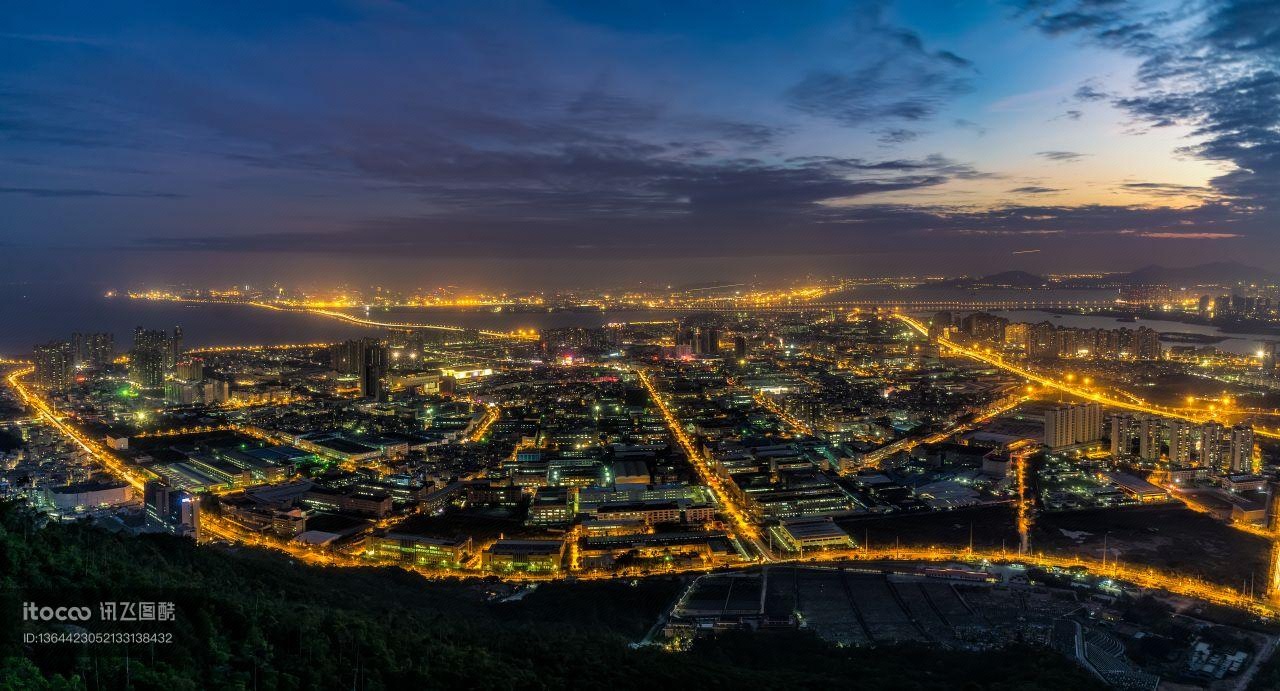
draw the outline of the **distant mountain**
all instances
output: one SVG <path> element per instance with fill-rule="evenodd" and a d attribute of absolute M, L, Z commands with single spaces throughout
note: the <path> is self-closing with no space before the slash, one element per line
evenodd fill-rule
<path fill-rule="evenodd" d="M 948 287 L 968 289 L 983 288 L 1013 288 L 1026 289 L 1048 287 L 1050 282 L 1044 277 L 1023 271 L 1008 271 L 977 278 L 959 278 L 946 281 L 936 285 L 943 287 Z"/>
<path fill-rule="evenodd" d="M 1250 266 L 1236 262 L 1214 262 L 1188 267 L 1167 267 L 1156 265 L 1147 266 L 1126 274 L 1110 277 L 1111 281 L 1136 285 L 1157 285 L 1184 286 L 1219 284 L 1228 285 L 1238 283 L 1271 283 L 1280 282 L 1280 274 L 1260 268 Z"/>

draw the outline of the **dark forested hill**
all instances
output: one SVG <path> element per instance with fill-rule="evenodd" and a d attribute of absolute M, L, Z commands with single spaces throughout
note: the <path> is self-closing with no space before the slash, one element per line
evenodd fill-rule
<path fill-rule="evenodd" d="M 685 654 L 630 648 L 677 594 L 681 584 L 675 579 L 546 584 L 517 602 L 501 603 L 486 597 L 495 584 L 430 580 L 396 569 L 327 569 L 300 565 L 272 554 L 197 546 L 174 537 L 117 535 L 88 525 L 52 525 L 38 530 L 21 508 L 0 504 L 0 583 L 4 588 L 97 589 L 117 593 L 139 588 L 164 588 L 186 593 L 173 644 L 133 646 L 127 657 L 108 648 L 24 647 L 9 640 L 0 668 L 0 688 L 116 689 L 128 686 L 138 689 L 562 689 L 566 688 L 729 689 L 767 688 L 1082 689 L 1097 685 L 1066 660 L 1046 650 L 1024 647 L 981 653 L 958 653 L 923 647 L 893 647 L 870 650 L 839 649 L 804 633 L 731 634 L 701 642 Z"/>

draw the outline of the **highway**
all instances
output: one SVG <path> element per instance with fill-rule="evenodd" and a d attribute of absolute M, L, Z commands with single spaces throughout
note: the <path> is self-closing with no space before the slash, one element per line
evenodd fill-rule
<path fill-rule="evenodd" d="M 148 478 L 146 472 L 138 468 L 130 466 L 100 443 L 88 437 L 64 420 L 46 401 L 31 390 L 23 383 L 23 379 L 34 372 L 34 367 L 26 367 L 11 372 L 6 379 L 8 384 L 24 403 L 36 411 L 38 415 L 96 460 L 105 470 L 126 482 L 139 491 L 143 489 Z"/>
<path fill-rule="evenodd" d="M 995 402 L 971 421 L 954 425 L 925 437 L 906 437 L 869 452 L 863 459 L 863 465 L 870 467 L 878 466 L 882 461 L 900 451 L 908 451 L 921 444 L 929 444 L 941 442 L 959 433 L 963 432 L 1006 412 L 1029 400 L 1029 396 L 1010 396 Z"/>
<path fill-rule="evenodd" d="M 168 296 L 130 295 L 131 299 L 149 300 L 198 304 L 217 304 L 250 306 L 274 311 L 312 314 L 366 326 L 421 330 L 438 330 L 461 333 L 471 331 L 490 338 L 520 341 L 536 341 L 539 337 L 535 331 L 524 330 L 510 331 L 499 331 L 480 329 L 472 329 L 456 325 L 383 321 L 355 316 L 347 313 L 326 308 L 245 300 L 217 300 Z M 309 345 L 289 346 L 281 347 L 310 347 Z"/>
<path fill-rule="evenodd" d="M 301 307 L 287 307 L 261 302 L 234 303 L 279 311 L 299 312 L 332 318 L 366 326 L 409 329 L 440 330 L 454 332 L 474 331 L 480 335 L 493 338 L 523 341 L 538 340 L 538 333 L 529 331 L 507 332 L 468 328 L 454 325 L 383 321 L 359 317 L 343 312 L 328 309 Z"/>
<path fill-rule="evenodd" d="M 749 519 L 747 513 L 730 492 L 727 491 L 721 478 L 710 465 L 710 461 L 698 449 L 689 438 L 682 425 L 670 410 L 664 397 L 653 384 L 651 376 L 643 369 L 635 370 L 642 385 L 657 406 L 669 429 L 706 486 L 711 490 L 722 510 L 730 519 L 735 534 L 741 543 L 744 539 L 750 543 L 761 557 L 766 561 L 772 558 L 771 553 L 762 541 L 759 530 Z"/>
<path fill-rule="evenodd" d="M 1111 407 L 1154 415 L 1182 419 L 1198 423 L 1202 423 L 1212 419 L 1212 415 L 1199 414 L 1181 409 L 1169 408 L 1146 403 L 1125 392 L 1121 398 L 1068 381 L 1060 380 L 1007 361 L 998 354 L 990 353 L 940 337 L 933 340 L 947 350 L 1001 369 L 1027 380 L 1072 396 Z M 896 313 L 895 317 L 923 335 L 928 336 L 928 329 L 922 322 L 906 314 Z M 1255 435 L 1280 439 L 1280 432 L 1255 427 Z"/>

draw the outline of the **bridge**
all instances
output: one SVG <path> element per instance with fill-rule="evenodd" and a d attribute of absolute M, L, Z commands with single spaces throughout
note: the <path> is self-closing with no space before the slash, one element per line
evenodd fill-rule
<path fill-rule="evenodd" d="M 840 310 L 848 311 L 861 310 L 897 310 L 911 312 L 952 311 L 1056 310 L 1101 309 L 1116 308 L 1115 299 L 1078 299 L 1072 300 L 1037 298 L 989 300 L 977 299 L 878 299 L 827 301 L 802 301 L 765 305 L 736 303 L 732 300 L 702 302 L 678 305 L 620 305 L 611 309 L 641 309 L 649 311 L 690 312 L 744 312 L 783 313 Z"/>

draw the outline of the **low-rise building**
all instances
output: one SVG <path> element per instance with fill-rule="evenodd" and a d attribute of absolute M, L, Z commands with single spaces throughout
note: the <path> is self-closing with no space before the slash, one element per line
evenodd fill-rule
<path fill-rule="evenodd" d="M 566 544 L 563 540 L 532 540 L 500 539 L 482 552 L 482 569 L 494 571 L 511 571 L 548 572 L 561 570 Z"/>

